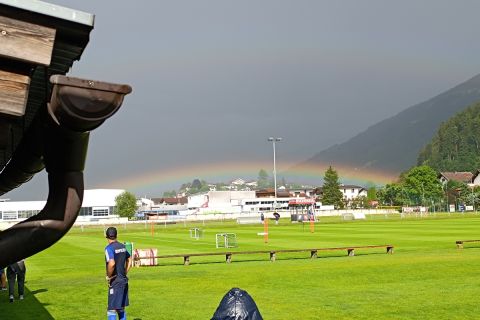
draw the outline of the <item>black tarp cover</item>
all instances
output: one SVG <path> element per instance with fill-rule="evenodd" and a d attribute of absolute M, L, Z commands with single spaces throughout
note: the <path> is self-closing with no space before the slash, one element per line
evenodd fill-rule
<path fill-rule="evenodd" d="M 245 291 L 239 288 L 233 288 L 229 290 L 229 291 L 222 299 L 211 320 L 263 320 L 259 310 L 258 309 L 256 304 L 251 296 Z"/>

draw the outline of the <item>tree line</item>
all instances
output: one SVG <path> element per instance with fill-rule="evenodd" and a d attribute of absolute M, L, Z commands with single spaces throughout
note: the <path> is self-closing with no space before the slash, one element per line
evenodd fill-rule
<path fill-rule="evenodd" d="M 427 165 L 440 172 L 445 171 L 466 171 L 473 172 L 480 168 L 480 102 L 458 113 L 447 121 L 441 124 L 436 134 L 433 138 L 430 143 L 425 146 L 418 156 L 417 165 Z"/>

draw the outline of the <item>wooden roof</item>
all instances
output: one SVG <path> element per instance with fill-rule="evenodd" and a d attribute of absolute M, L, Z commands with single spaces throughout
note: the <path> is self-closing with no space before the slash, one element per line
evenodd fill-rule
<path fill-rule="evenodd" d="M 0 0 L 0 17 L 47 27 L 55 29 L 55 37 L 50 64 L 45 66 L 41 65 L 31 65 L 31 80 L 28 92 L 28 98 L 25 109 L 25 114 L 21 117 L 10 119 L 11 129 L 4 149 L 0 149 L 0 170 L 7 164 L 38 112 L 39 108 L 46 108 L 46 103 L 49 99 L 52 86 L 48 80 L 50 75 L 56 74 L 65 75 L 70 69 L 74 61 L 79 60 L 89 40 L 90 33 L 93 28 L 94 16 L 89 14 L 40 1 L 26 0 L 22 1 L 6 0 Z M 14 65 L 23 61 L 7 60 L 8 57 L 0 56 L 0 62 L 4 65 Z"/>

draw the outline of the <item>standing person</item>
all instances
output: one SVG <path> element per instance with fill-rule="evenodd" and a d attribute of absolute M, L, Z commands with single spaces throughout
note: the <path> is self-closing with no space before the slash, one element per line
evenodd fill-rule
<path fill-rule="evenodd" d="M 129 305 L 128 292 L 128 281 L 127 274 L 130 268 L 130 255 L 123 244 L 117 241 L 117 229 L 113 227 L 109 227 L 106 231 L 106 236 L 108 243 L 105 249 L 106 265 L 106 278 L 108 285 L 108 297 L 107 320 L 117 320 L 117 313 L 120 320 L 126 320 L 126 314 L 125 307 Z"/>
<path fill-rule="evenodd" d="M 6 281 L 5 270 L 4 268 L 0 268 L 0 287 L 2 291 L 6 291 L 7 289 Z"/>
<path fill-rule="evenodd" d="M 278 224 L 280 218 L 280 214 L 278 212 L 274 212 L 274 214 L 273 214 L 275 219 L 275 223 Z"/>
<path fill-rule="evenodd" d="M 15 281 L 19 282 L 18 283 L 18 289 L 19 299 L 22 300 L 24 299 L 24 288 L 26 269 L 24 260 L 20 261 L 12 264 L 7 267 L 7 275 L 9 291 L 9 300 L 11 303 L 14 302 L 14 293 Z"/>

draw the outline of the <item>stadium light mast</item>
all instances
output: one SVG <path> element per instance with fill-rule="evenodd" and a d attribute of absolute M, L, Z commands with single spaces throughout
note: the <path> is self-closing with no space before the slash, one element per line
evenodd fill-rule
<path fill-rule="evenodd" d="M 276 150 L 275 146 L 276 142 L 278 142 L 282 141 L 282 138 L 280 137 L 270 137 L 269 136 L 268 141 L 271 141 L 273 146 L 273 165 L 274 185 L 274 197 L 275 195 L 274 202 L 274 209 L 276 212 L 277 206 L 277 191 L 276 172 Z"/>

